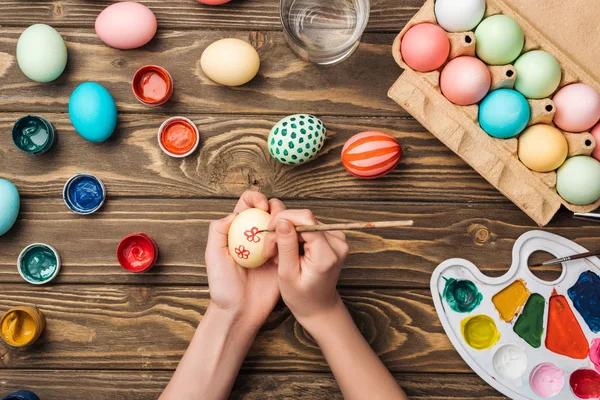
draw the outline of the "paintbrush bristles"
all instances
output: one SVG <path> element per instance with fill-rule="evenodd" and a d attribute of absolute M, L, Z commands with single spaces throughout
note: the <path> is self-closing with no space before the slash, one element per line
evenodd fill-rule
<path fill-rule="evenodd" d="M 411 220 L 404 220 L 402 221 L 390 221 L 368 222 L 329 224 L 328 224 L 297 226 L 295 231 L 299 233 L 306 232 L 328 231 L 341 230 L 356 230 L 376 228 L 406 227 L 413 226 L 414 222 Z M 264 230 L 260 232 L 272 232 L 274 231 Z"/>

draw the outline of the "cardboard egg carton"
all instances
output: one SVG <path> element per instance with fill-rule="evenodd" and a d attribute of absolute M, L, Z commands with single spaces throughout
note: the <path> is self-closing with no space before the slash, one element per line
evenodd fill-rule
<path fill-rule="evenodd" d="M 478 105 L 459 106 L 452 103 L 442 95 L 439 85 L 440 70 L 426 73 L 414 71 L 403 62 L 400 50 L 400 44 L 404 33 L 414 25 L 425 22 L 436 23 L 433 0 L 427 0 L 424 5 L 397 36 L 393 45 L 393 57 L 404 71 L 388 92 L 388 96 L 393 99 L 441 141 L 541 226 L 547 225 L 562 205 L 574 212 L 588 212 L 600 207 L 600 200 L 595 203 L 583 206 L 573 205 L 562 199 L 556 191 L 556 172 L 540 173 L 532 171 L 520 162 L 517 155 L 518 138 L 500 139 L 490 137 L 478 124 Z M 525 36 L 524 52 L 536 49 L 541 49 L 553 55 L 560 62 L 562 73 L 561 87 L 571 83 L 580 82 L 586 83 L 600 92 L 600 84 L 568 54 L 562 51 L 515 10 L 524 5 L 514 6 L 503 0 L 487 0 L 485 17 L 496 14 L 503 14 L 511 17 L 519 23 Z M 475 55 L 475 36 L 473 32 L 447 33 L 451 47 L 449 60 L 462 55 Z M 563 132 L 569 145 L 569 157 L 577 155 L 590 155 L 596 144 L 590 132 L 578 133 Z M 531 108 L 531 118 L 528 125 L 539 123 L 551 124 L 554 113 L 554 105 L 551 98 L 536 100 L 528 100 Z M 516 70 L 511 64 L 502 66 L 489 66 L 492 78 L 492 89 L 513 87 L 516 77 Z M 541 10 L 550 7 L 546 3 L 532 0 L 531 8 Z M 590 9 L 571 9 L 564 12 L 586 12 Z M 553 26 L 548 29 L 561 29 L 561 27 Z M 533 9 L 529 15 L 536 15 Z M 595 1 L 582 1 L 588 4 Z"/>

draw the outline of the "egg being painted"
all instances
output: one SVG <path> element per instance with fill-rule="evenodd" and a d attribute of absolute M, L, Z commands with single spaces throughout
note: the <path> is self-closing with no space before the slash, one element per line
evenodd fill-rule
<path fill-rule="evenodd" d="M 567 159 L 557 171 L 557 192 L 563 199 L 572 204 L 579 205 L 585 205 L 593 203 L 600 198 L 600 162 L 589 156 L 577 156 Z"/>
<path fill-rule="evenodd" d="M 19 67 L 24 74 L 30 79 L 37 82 L 50 82 L 55 80 L 62 74 L 65 69 L 67 61 L 67 48 L 61 36 L 55 29 L 48 25 L 42 24 L 36 24 L 27 28 L 20 36 L 17 43 L 16 56 Z"/>
<path fill-rule="evenodd" d="M 235 218 L 230 226 L 228 234 L 228 246 L 231 257 L 241 266 L 247 268 L 255 268 L 264 264 L 267 260 L 262 253 L 266 233 L 259 233 L 259 231 L 267 229 L 269 223 L 271 219 L 270 214 L 260 209 L 252 208 L 242 212 Z"/>
<path fill-rule="evenodd" d="M 254 47 L 248 43 L 239 39 L 231 38 L 227 38 L 216 41 L 208 46 L 203 52 L 200 60 L 200 64 L 203 71 L 210 79 L 217 83 L 228 86 L 240 86 L 252 80 L 257 74 L 260 67 L 260 57 Z"/>
<path fill-rule="evenodd" d="M 345 144 L 342 150 L 342 163 L 345 169 L 351 174 L 359 178 L 372 179 L 380 177 L 394 170 L 399 163 L 402 153 L 402 148 L 396 139 L 391 136 L 384 133 L 371 131 L 359 133 L 351 137 Z"/>
<path fill-rule="evenodd" d="M 16 222 L 20 206 L 20 197 L 18 191 L 14 185 L 10 182 L 8 180 L 0 179 L 0 236 L 4 235 L 14 224 Z"/>
<path fill-rule="evenodd" d="M 435 15 L 438 24 L 448 32 L 460 32 L 469 31 L 476 27 L 481 21 L 484 15 L 486 7 L 485 0 L 437 0 L 435 3 Z"/>
<path fill-rule="evenodd" d="M 149 8 L 142 4 L 134 2 L 119 2 L 106 7 L 98 16 L 95 23 L 95 30 L 98 36 L 103 42 L 112 47 L 119 49 L 132 49 L 140 47 L 149 42 L 154 36 L 157 30 L 157 21 L 155 15 Z"/>
<path fill-rule="evenodd" d="M 117 120 L 117 109 L 113 98 L 106 88 L 95 82 L 85 82 L 78 86 L 73 92 L 69 101 L 69 116 L 76 131 L 85 139 L 94 142 L 102 142 L 109 138 L 112 134 L 116 126 Z"/>
<path fill-rule="evenodd" d="M 294 114 L 286 117 L 280 120 L 271 130 L 268 137 L 268 145 L 269 151 L 273 158 L 282 163 L 290 165 L 299 165 L 310 161 L 314 159 L 323 146 L 326 138 L 326 129 L 322 121 L 316 117 L 308 114 Z"/>

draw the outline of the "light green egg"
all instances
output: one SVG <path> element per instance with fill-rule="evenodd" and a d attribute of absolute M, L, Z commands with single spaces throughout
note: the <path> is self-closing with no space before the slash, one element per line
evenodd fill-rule
<path fill-rule="evenodd" d="M 294 114 L 286 117 L 280 120 L 271 130 L 268 137 L 268 148 L 271 155 L 279 162 L 290 165 L 296 165 L 305 163 L 315 158 L 317 154 L 323 146 L 326 138 L 326 128 L 321 120 L 311 115 L 305 114 Z"/>
<path fill-rule="evenodd" d="M 600 198 L 600 162 L 589 156 L 576 156 L 566 160 L 564 164 L 557 170 L 557 191 L 562 198 L 568 202 L 575 205 L 585 205 L 593 203 Z"/>
<path fill-rule="evenodd" d="M 514 65 L 516 70 L 516 79 L 514 88 L 527 98 L 536 99 L 544 98 L 550 96 L 559 86 L 561 79 L 561 70 L 560 65 L 554 56 L 542 50 L 534 50 L 523 54 L 517 60 Z"/>
<path fill-rule="evenodd" d="M 17 45 L 16 53 L 18 65 L 24 74 L 33 81 L 42 82 L 50 82 L 58 78 L 65 69 L 67 61 L 67 48 L 61 36 L 55 29 L 48 25 L 42 24 L 36 24 L 27 28 L 20 36 Z"/>
<path fill-rule="evenodd" d="M 477 27 L 475 31 L 476 43 L 476 53 L 479 58 L 486 63 L 492 65 L 504 65 L 513 62 L 520 54 L 524 45 L 524 35 L 518 23 L 513 19 L 505 15 L 497 14 L 489 17 L 483 20 Z"/>

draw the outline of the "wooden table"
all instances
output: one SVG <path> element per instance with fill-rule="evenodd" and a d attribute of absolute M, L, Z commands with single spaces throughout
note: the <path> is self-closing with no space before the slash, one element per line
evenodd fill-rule
<path fill-rule="evenodd" d="M 512 244 L 519 235 L 535 227 L 534 223 L 385 95 L 401 71 L 392 59 L 390 46 L 395 35 L 422 4 L 422 0 L 373 0 L 369 27 L 357 52 L 347 61 L 334 67 L 320 67 L 300 61 L 288 48 L 280 31 L 277 0 L 235 0 L 232 4 L 210 8 L 189 0 L 145 0 L 158 17 L 160 31 L 151 43 L 139 50 L 121 51 L 106 47 L 94 33 L 95 18 L 111 0 L 2 0 L 0 10 L 0 177 L 13 181 L 22 195 L 22 210 L 16 226 L 0 240 L 0 312 L 22 303 L 34 303 L 47 315 L 47 331 L 36 347 L 20 352 L 0 344 L 0 393 L 30 387 L 44 399 L 155 399 L 166 385 L 206 308 L 209 296 L 203 257 L 208 223 L 228 213 L 243 190 L 255 189 L 283 199 L 289 207 L 311 208 L 322 222 L 330 223 L 411 218 L 415 228 L 348 232 L 352 250 L 340 278 L 340 290 L 361 331 L 413 399 L 504 399 L 472 372 L 449 343 L 436 316 L 428 287 L 431 271 L 444 259 L 459 256 L 472 260 L 487 273 L 498 277 L 509 268 Z M 317 346 L 281 303 L 265 324 L 249 354 L 231 397 L 237 399 L 326 399 L 342 397 Z M 320 115 L 328 128 L 328 140 L 317 161 L 295 168 L 277 164 L 268 154 L 265 140 L 272 125 L 284 115 L 303 112 Z M 20 32 L 33 23 L 47 23 L 58 29 L 68 43 L 69 61 L 66 72 L 51 85 L 29 82 L 16 65 L 15 48 Z M 99 145 L 85 141 L 74 132 L 67 114 L 68 99 L 73 88 L 86 79 L 99 82 L 111 91 L 119 107 L 119 125 L 112 139 Z M 404 160 L 394 173 L 374 181 L 353 179 L 339 162 L 342 145 L 351 135 L 373 128 L 396 136 L 404 148 Z M 199 67 L 200 54 L 208 44 L 225 36 L 248 40 L 260 52 L 262 64 L 259 76 L 243 87 L 232 89 L 210 83 Z M 22 281 L 15 268 L 19 251 L 31 242 L 46 242 L 58 248 L 64 267 L 54 283 L 37 288 Z M 105 182 L 110 196 L 103 209 L 84 218 L 68 211 L 60 196 L 67 177 L 79 172 L 95 173 Z M 171 115 L 187 115 L 198 125 L 203 137 L 199 151 L 183 161 L 166 157 L 155 142 L 158 125 Z M 33 157 L 20 152 L 11 142 L 10 129 L 16 118 L 31 112 L 48 118 L 58 130 L 58 143 L 49 153 Z M 165 107 L 151 108 L 137 103 L 129 85 L 136 68 L 152 63 L 168 68 L 175 81 L 175 95 Z M 119 239 L 138 230 L 156 238 L 162 253 L 157 267 L 139 276 L 120 269 L 114 253 Z M 574 221 L 564 212 L 547 229 L 596 249 L 600 226 Z M 556 276 L 556 269 L 542 269 L 538 273 L 545 278 Z"/>

